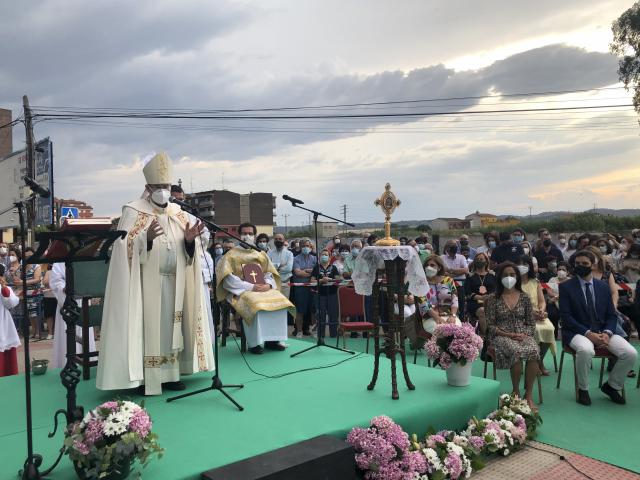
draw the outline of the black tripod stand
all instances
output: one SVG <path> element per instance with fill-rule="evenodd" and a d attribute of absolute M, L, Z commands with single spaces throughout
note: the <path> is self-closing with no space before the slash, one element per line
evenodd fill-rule
<path fill-rule="evenodd" d="M 241 411 L 245 410 L 240 404 L 225 391 L 226 388 L 244 388 L 243 384 L 235 385 L 224 385 L 220 378 L 219 348 L 218 344 L 217 327 L 217 321 L 220 317 L 217 301 L 210 296 L 209 300 L 212 309 L 215 345 L 214 352 L 215 372 L 212 378 L 212 382 L 211 386 L 176 396 L 167 399 L 168 403 L 183 398 L 209 391 L 218 391 L 222 394 Z M 254 245 L 249 245 L 236 236 L 214 223 L 204 219 L 194 213 L 189 205 L 183 202 L 172 199 L 171 201 L 179 205 L 190 212 L 192 215 L 204 223 L 215 236 L 215 232 L 219 231 L 239 241 L 242 246 L 258 250 Z M 214 248 L 212 257 L 214 267 L 212 270 L 212 284 L 216 285 L 216 280 L 215 268 L 217 255 Z"/>
<path fill-rule="evenodd" d="M 321 216 L 353 227 L 354 225 L 324 214 L 320 212 L 300 206 L 301 201 L 284 194 L 283 198 L 290 201 L 293 207 L 294 207 L 304 210 L 313 214 L 314 227 L 315 243 L 316 249 L 319 249 L 318 240 L 318 217 Z M 319 347 L 325 347 L 351 354 L 356 352 L 344 349 L 339 347 L 326 344 L 324 340 L 324 318 L 322 323 L 318 317 L 318 331 L 317 344 L 290 355 L 292 358 L 296 356 Z M 316 281 L 318 288 L 321 288 L 319 263 L 316 276 Z"/>

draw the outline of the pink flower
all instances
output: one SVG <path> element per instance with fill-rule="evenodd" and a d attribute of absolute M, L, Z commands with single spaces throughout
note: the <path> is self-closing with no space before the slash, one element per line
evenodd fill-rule
<path fill-rule="evenodd" d="M 119 409 L 118 402 L 116 401 L 109 401 L 104 403 L 97 408 L 100 408 L 109 409 L 113 411 L 117 411 Z"/>
<path fill-rule="evenodd" d="M 130 430 L 138 434 L 144 439 L 149 433 L 152 427 L 152 423 L 148 415 L 145 411 L 141 409 L 135 412 L 131 419 L 129 426 Z"/>
<path fill-rule="evenodd" d="M 76 440 L 73 443 L 73 445 L 74 449 L 80 453 L 82 455 L 88 455 L 90 451 L 88 446 L 84 443 L 80 441 Z"/>
<path fill-rule="evenodd" d="M 445 459 L 444 462 L 445 465 L 449 471 L 450 479 L 454 480 L 458 479 L 461 475 L 463 471 L 463 467 L 462 462 L 459 456 L 455 452 L 450 452 Z"/>
<path fill-rule="evenodd" d="M 103 422 L 98 419 L 91 419 L 85 428 L 85 432 L 84 433 L 85 437 L 85 441 L 88 445 L 92 445 L 103 438 Z"/>

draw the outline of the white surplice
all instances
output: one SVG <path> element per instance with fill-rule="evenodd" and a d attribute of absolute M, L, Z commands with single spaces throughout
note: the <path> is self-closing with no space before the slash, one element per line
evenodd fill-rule
<path fill-rule="evenodd" d="M 64 290 L 66 286 L 66 269 L 64 263 L 54 263 L 49 276 L 49 285 L 57 301 L 54 332 L 52 363 L 52 368 L 63 368 L 66 363 L 66 324 L 61 315 L 60 311 L 64 304 L 66 297 Z M 94 331 L 93 326 L 89 330 L 89 351 L 92 352 L 96 350 Z M 76 338 L 81 338 L 82 330 L 81 326 L 76 326 Z M 82 353 L 82 344 L 76 341 L 76 353 Z"/>
<path fill-rule="evenodd" d="M 287 323 L 287 309 L 273 311 L 259 311 L 251 325 L 249 325 L 243 320 L 244 331 L 248 347 L 251 348 L 263 344 L 268 341 L 276 341 L 283 342 L 288 338 Z M 227 301 L 230 301 L 233 296 L 239 296 L 248 291 L 252 290 L 254 286 L 252 283 L 244 281 L 235 275 L 229 274 L 224 278 L 223 283 L 224 289 L 228 294 Z M 273 289 L 277 289 L 277 285 L 275 280 L 270 272 L 266 272 L 264 275 L 265 282 L 270 285 Z"/>
<path fill-rule="evenodd" d="M 13 319 L 11 314 L 10 309 L 15 308 L 19 303 L 19 299 L 10 287 L 5 287 L 9 289 L 9 297 L 0 296 L 2 300 L 2 305 L 0 308 L 0 353 L 20 346 L 21 344 Z"/>

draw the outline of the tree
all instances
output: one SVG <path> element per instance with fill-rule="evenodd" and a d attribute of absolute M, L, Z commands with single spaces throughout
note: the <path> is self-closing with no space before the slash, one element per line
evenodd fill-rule
<path fill-rule="evenodd" d="M 422 232 L 429 232 L 432 230 L 430 226 L 426 224 L 421 224 L 416 227 L 416 229 L 417 231 Z"/>
<path fill-rule="evenodd" d="M 624 83 L 625 87 L 628 91 L 630 87 L 634 89 L 633 102 L 635 110 L 640 114 L 640 2 L 637 2 L 627 10 L 612 24 L 613 40 L 610 46 L 611 52 L 621 57 L 619 61 L 618 73 L 620 81 Z"/>

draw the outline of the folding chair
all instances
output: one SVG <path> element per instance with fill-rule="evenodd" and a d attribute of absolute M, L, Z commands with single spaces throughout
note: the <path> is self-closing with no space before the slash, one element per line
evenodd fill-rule
<path fill-rule="evenodd" d="M 354 288 L 349 286 L 342 286 L 338 288 L 338 298 L 339 318 L 338 333 L 336 341 L 336 347 L 339 346 L 340 337 L 342 334 L 343 342 L 343 348 L 346 349 L 346 335 L 353 332 L 367 332 L 374 333 L 376 327 L 373 322 L 363 321 L 355 321 L 347 322 L 346 318 L 365 317 L 364 300 L 364 296 L 357 294 Z M 368 353 L 369 341 L 369 336 L 367 336 L 366 353 Z"/>
<path fill-rule="evenodd" d="M 494 346 L 490 345 L 487 348 L 484 363 L 484 368 L 483 377 L 487 379 L 487 364 L 490 358 L 493 364 L 493 379 L 496 380 L 497 378 L 497 371 L 495 363 L 496 355 L 496 351 Z M 543 402 L 543 396 L 541 382 L 541 374 L 538 372 L 537 379 L 538 395 L 539 403 L 542 404 Z M 524 377 L 524 368 L 522 377 Z"/>
<path fill-rule="evenodd" d="M 574 373 L 574 386 L 576 401 L 578 398 L 578 390 L 577 371 L 575 362 L 576 358 L 576 351 L 567 345 L 563 345 L 563 348 L 560 359 L 560 363 L 556 388 L 559 389 L 562 375 L 563 364 L 565 353 L 570 355 L 573 357 Z M 605 348 L 595 348 L 595 354 L 593 359 L 601 359 L 601 364 L 599 376 L 599 388 L 602 386 L 605 367 L 605 360 L 609 360 L 615 358 L 615 356 Z M 623 385 L 622 393 L 623 398 L 625 398 L 625 390 Z M 638 384 L 640 387 L 640 378 Z"/>

